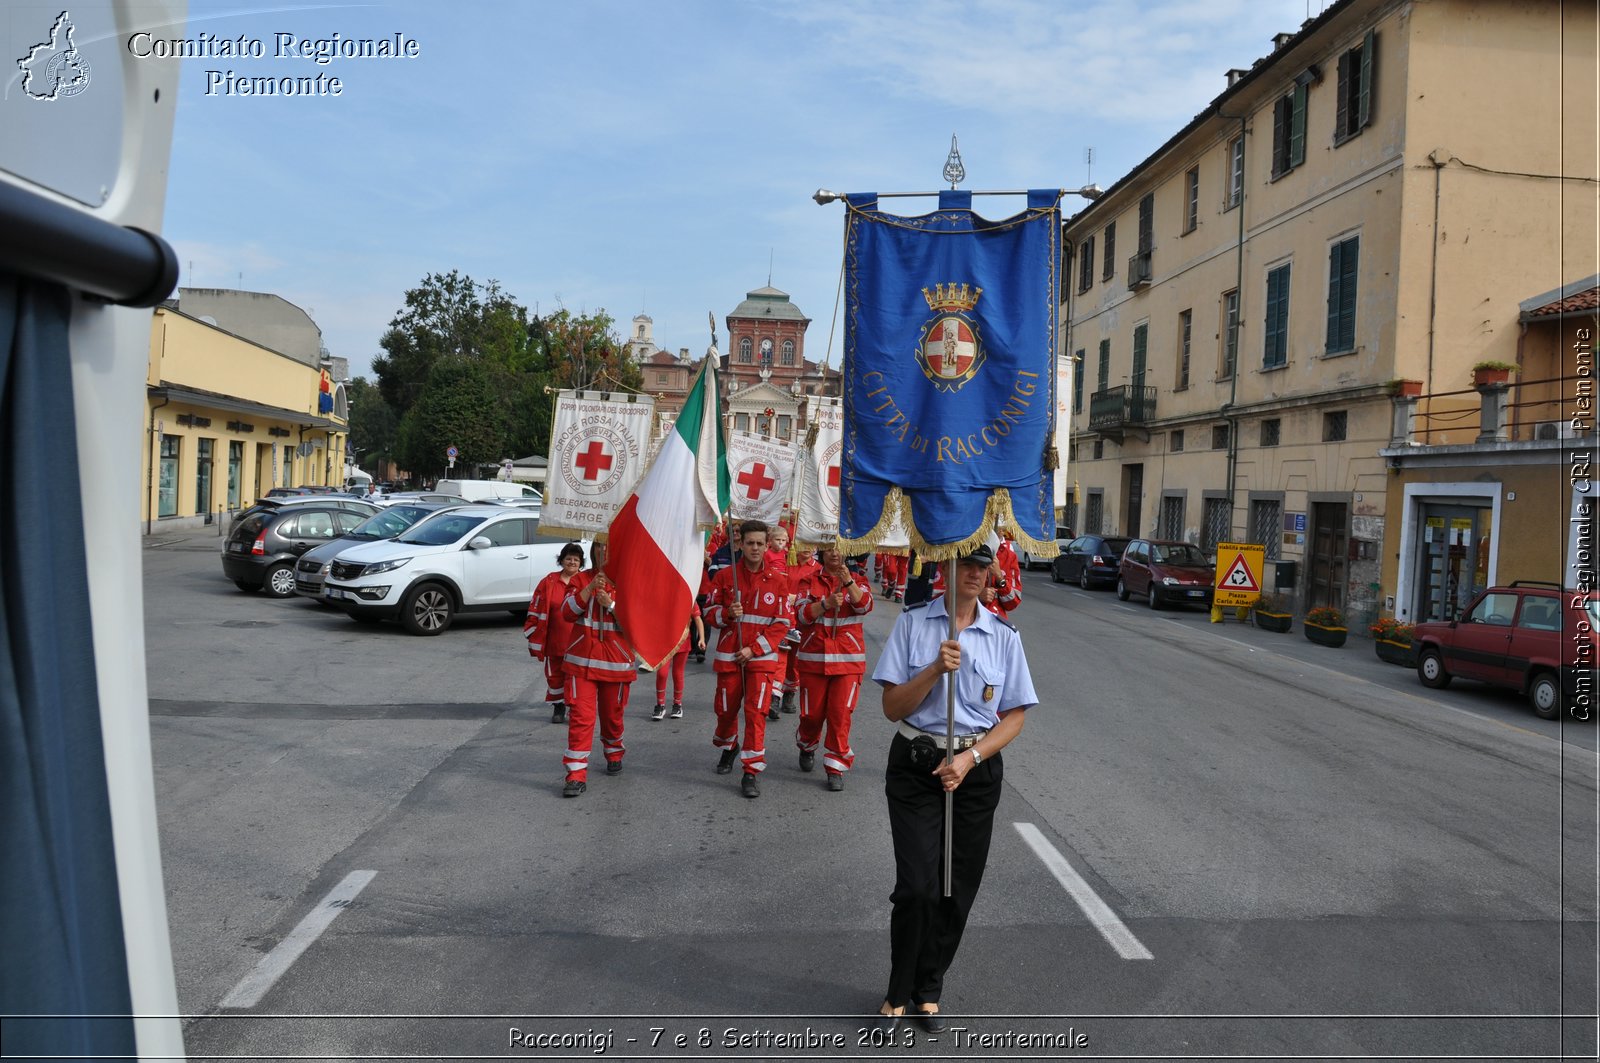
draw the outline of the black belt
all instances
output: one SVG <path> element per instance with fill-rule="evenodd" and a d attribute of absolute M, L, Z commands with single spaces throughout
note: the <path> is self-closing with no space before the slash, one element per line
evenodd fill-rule
<path fill-rule="evenodd" d="M 912 740 L 924 735 L 932 739 L 942 749 L 947 747 L 946 735 L 923 731 L 901 720 L 897 725 L 900 734 Z M 972 733 L 954 736 L 951 746 L 954 752 L 962 752 L 971 748 L 988 734 L 988 729 Z"/>

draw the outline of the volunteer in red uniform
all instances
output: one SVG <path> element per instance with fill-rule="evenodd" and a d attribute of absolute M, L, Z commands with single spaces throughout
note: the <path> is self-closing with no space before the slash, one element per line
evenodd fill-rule
<path fill-rule="evenodd" d="M 563 607 L 572 626 L 572 637 L 564 661 L 567 676 L 568 740 L 564 761 L 566 776 L 563 797 L 576 797 L 585 791 L 588 764 L 597 716 L 607 775 L 622 771 L 624 710 L 636 673 L 633 648 L 623 639 L 614 614 L 614 584 L 604 575 L 605 547 L 597 542 L 592 549 L 593 569 L 575 578 Z"/>
<path fill-rule="evenodd" d="M 886 598 L 890 598 L 896 601 L 903 601 L 908 577 L 909 559 L 907 555 L 901 554 L 882 554 L 885 582 L 884 593 Z"/>
<path fill-rule="evenodd" d="M 793 650 L 798 643 L 798 632 L 792 627 L 778 650 L 780 666 L 773 674 L 773 683 L 768 708 L 768 720 L 778 720 L 780 705 L 782 712 L 792 714 L 796 711 L 797 683 L 794 669 Z M 796 574 L 789 564 L 788 551 L 790 539 L 789 530 L 781 523 L 771 527 L 765 558 L 768 567 L 787 576 L 791 590 L 788 604 L 791 616 L 794 604 L 793 589 L 799 586 Z"/>
<path fill-rule="evenodd" d="M 543 661 L 547 685 L 546 703 L 552 703 L 552 723 L 562 723 L 566 717 L 564 656 L 571 637 L 570 625 L 562 606 L 583 566 L 584 556 L 582 547 L 576 543 L 568 543 L 561 549 L 558 560 L 561 567 L 544 577 L 533 593 L 524 625 L 524 635 L 528 642 L 530 655 Z"/>
<path fill-rule="evenodd" d="M 673 697 L 671 718 L 678 719 L 683 717 L 683 697 L 685 669 L 692 645 L 704 645 L 705 634 L 699 604 L 693 604 L 691 610 L 690 621 L 678 646 L 669 659 L 656 669 L 656 701 L 651 718 L 658 721 L 666 717 L 667 713 L 665 698 L 670 674 L 673 686 Z"/>
<path fill-rule="evenodd" d="M 759 797 L 758 775 L 765 767 L 766 704 L 773 675 L 780 665 L 777 650 L 790 626 L 788 577 L 766 563 L 767 527 L 762 521 L 747 521 L 742 526 L 737 561 L 716 574 L 713 601 L 705 613 L 705 622 L 721 630 L 714 658 L 717 685 L 714 706 L 717 722 L 712 744 L 722 750 L 716 772 L 727 775 L 738 758 L 744 771 L 740 789 L 746 798 Z M 739 743 L 739 717 L 742 708 L 744 717 L 743 749 Z"/>
<path fill-rule="evenodd" d="M 866 664 L 863 622 L 874 606 L 872 593 L 845 567 L 844 558 L 835 546 L 820 550 L 821 563 L 805 577 L 797 594 L 796 620 L 802 639 L 795 656 L 800 675 L 800 719 L 796 736 L 801 771 L 812 772 L 819 739 L 824 746 L 823 761 L 828 791 L 837 792 L 843 790 L 843 775 L 853 764 L 854 754 L 849 742 L 851 722 Z M 826 740 L 821 738 L 826 723 Z"/>

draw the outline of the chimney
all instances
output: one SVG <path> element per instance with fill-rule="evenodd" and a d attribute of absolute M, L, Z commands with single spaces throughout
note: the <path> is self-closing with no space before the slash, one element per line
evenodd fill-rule
<path fill-rule="evenodd" d="M 1297 34 L 1290 32 L 1285 32 L 1274 35 L 1273 39 L 1273 51 L 1276 51 L 1284 47 Z"/>
<path fill-rule="evenodd" d="M 1226 81 L 1229 88 L 1233 87 L 1236 84 L 1246 75 L 1248 71 L 1242 68 L 1231 68 L 1226 73 Z"/>

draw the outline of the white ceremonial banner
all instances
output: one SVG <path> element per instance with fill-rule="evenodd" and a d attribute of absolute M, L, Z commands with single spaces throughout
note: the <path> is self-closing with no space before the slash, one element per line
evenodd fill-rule
<path fill-rule="evenodd" d="M 843 432 L 843 410 L 839 398 L 811 397 L 807 412 L 808 434 L 815 428 L 815 437 L 810 446 L 803 450 L 798 465 L 800 471 L 795 538 L 797 543 L 810 547 L 820 546 L 837 540 L 839 525 L 839 482 Z"/>
<path fill-rule="evenodd" d="M 735 520 L 757 519 L 772 525 L 790 515 L 791 486 L 799 456 L 799 448 L 793 442 L 735 430 L 729 435 L 727 458 L 731 481 L 730 515 Z"/>
<path fill-rule="evenodd" d="M 540 532 L 590 537 L 605 531 L 644 473 L 647 441 L 653 424 L 654 400 L 650 396 L 564 390 L 558 394 L 552 430 L 547 479 L 540 518 Z"/>

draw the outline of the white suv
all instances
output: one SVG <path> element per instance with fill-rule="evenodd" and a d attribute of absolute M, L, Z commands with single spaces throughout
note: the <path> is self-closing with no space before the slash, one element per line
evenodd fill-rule
<path fill-rule="evenodd" d="M 535 585 L 544 575 L 558 568 L 558 553 L 567 540 L 540 534 L 537 516 L 524 509 L 490 505 L 474 505 L 445 510 L 415 524 L 395 539 L 357 545 L 341 553 L 331 565 L 324 587 L 324 599 L 343 607 L 355 621 L 397 619 L 414 635 L 437 635 L 448 629 L 457 612 L 502 610 L 523 616 Z M 586 557 L 590 544 L 583 541 Z"/>

